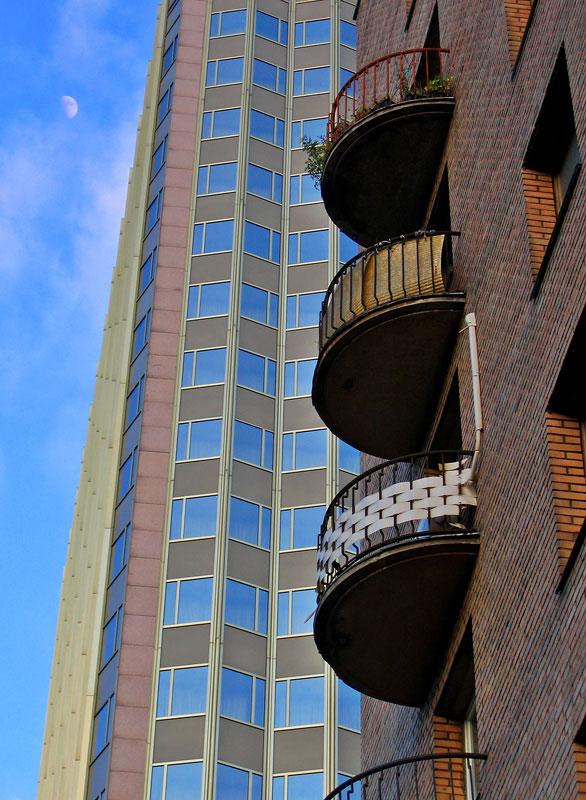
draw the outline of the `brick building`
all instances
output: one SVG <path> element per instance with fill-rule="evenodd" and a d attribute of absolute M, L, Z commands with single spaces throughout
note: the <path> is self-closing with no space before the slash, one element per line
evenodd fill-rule
<path fill-rule="evenodd" d="M 321 188 L 332 221 L 367 249 L 341 270 L 326 293 L 313 395 L 317 410 L 332 431 L 363 452 L 362 475 L 339 494 L 326 513 L 318 550 L 318 608 L 314 628 L 318 648 L 340 677 L 363 692 L 362 769 L 375 774 L 355 781 L 366 797 L 427 797 L 456 798 L 586 798 L 586 551 L 584 449 L 586 334 L 586 188 L 580 168 L 586 145 L 585 7 L 582 3 L 557 0 L 487 0 L 481 3 L 439 0 L 360 0 L 356 10 L 358 71 L 334 101 Z M 377 770 L 390 761 L 413 761 Z M 348 798 L 348 788 L 332 796 Z"/>

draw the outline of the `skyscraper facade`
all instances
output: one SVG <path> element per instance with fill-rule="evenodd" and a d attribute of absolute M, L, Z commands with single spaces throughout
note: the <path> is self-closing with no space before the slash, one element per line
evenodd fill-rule
<path fill-rule="evenodd" d="M 63 583 L 38 797 L 92 800 L 280 799 L 316 798 L 359 769 L 360 695 L 341 683 L 319 657 L 311 635 L 315 576 L 316 534 L 328 502 L 359 469 L 359 453 L 329 434 L 310 403 L 311 381 L 318 351 L 317 316 L 328 282 L 357 247 L 328 220 L 306 163 L 303 140 L 323 137 L 331 101 L 355 67 L 354 3 L 338 0 L 171 0 L 161 5 L 107 317 Z"/>

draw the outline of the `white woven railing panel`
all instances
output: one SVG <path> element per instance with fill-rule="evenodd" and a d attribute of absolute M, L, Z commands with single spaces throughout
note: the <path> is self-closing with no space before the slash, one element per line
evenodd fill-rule
<path fill-rule="evenodd" d="M 360 499 L 355 506 L 342 512 L 335 521 L 335 526 L 325 531 L 318 553 L 318 565 L 317 584 L 319 591 L 328 575 L 335 571 L 336 566 L 344 566 L 358 555 L 360 543 L 371 538 L 382 530 L 396 528 L 405 523 L 417 523 L 424 520 L 452 524 L 456 526 L 463 507 L 472 507 L 476 505 L 475 487 L 471 480 L 471 470 L 456 462 L 439 466 L 439 475 L 427 476 L 411 481 L 402 481 Z M 417 536 L 426 537 L 434 534 L 422 530 Z"/>

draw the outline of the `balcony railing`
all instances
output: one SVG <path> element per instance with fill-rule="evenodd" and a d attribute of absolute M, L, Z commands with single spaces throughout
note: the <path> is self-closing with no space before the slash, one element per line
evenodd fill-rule
<path fill-rule="evenodd" d="M 355 74 L 345 83 L 333 103 L 327 126 L 326 143 L 329 147 L 349 126 L 380 106 L 402 102 L 406 100 L 429 97 L 437 95 L 444 96 L 450 95 L 452 79 L 444 75 L 445 57 L 450 50 L 442 48 L 417 48 L 389 54 L 368 64 Z"/>
<path fill-rule="evenodd" d="M 477 800 L 480 796 L 478 789 L 480 766 L 488 757 L 484 754 L 463 752 L 463 753 L 442 753 L 418 756 L 406 759 L 392 761 L 363 772 L 344 782 L 326 796 L 325 800 L 398 800 Z"/>
<path fill-rule="evenodd" d="M 421 543 L 434 537 L 452 537 L 471 533 L 472 512 L 476 504 L 476 494 L 470 466 L 473 453 L 469 451 L 433 451 L 401 457 L 376 466 L 357 477 L 338 494 L 327 509 L 318 540 L 317 591 L 319 600 L 336 577 L 356 562 L 365 558 L 377 550 L 410 542 Z"/>
<path fill-rule="evenodd" d="M 452 258 L 452 236 L 458 236 L 459 232 L 443 231 L 421 231 L 416 233 L 381 242 L 361 252 L 342 267 L 331 282 L 326 292 L 320 314 L 320 348 L 324 345 L 339 329 L 373 311 L 401 300 L 447 293 L 451 276 Z"/>

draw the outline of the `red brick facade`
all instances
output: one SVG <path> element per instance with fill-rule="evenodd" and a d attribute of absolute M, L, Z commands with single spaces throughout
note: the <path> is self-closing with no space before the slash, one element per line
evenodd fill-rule
<path fill-rule="evenodd" d="M 462 233 L 454 249 L 454 287 L 466 293 L 468 311 L 476 314 L 485 431 L 477 480 L 478 506 L 475 520 L 482 540 L 476 567 L 452 637 L 446 642 L 442 663 L 423 709 L 392 706 L 366 697 L 363 704 L 363 769 L 441 748 L 436 710 L 466 626 L 472 627 L 479 750 L 489 756 L 481 769 L 481 800 L 528 797 L 568 800 L 586 796 L 584 747 L 573 743 L 586 713 L 586 551 L 580 551 L 564 589 L 557 592 L 561 573 L 583 518 L 584 463 L 575 422 L 548 414 L 548 403 L 586 300 L 586 184 L 581 174 L 536 297 L 530 298 L 547 235 L 538 244 L 533 224 L 534 210 L 524 159 L 558 54 L 564 46 L 580 155 L 586 156 L 586 71 L 584 67 L 586 15 L 582 6 L 557 0 L 540 0 L 535 5 L 518 59 L 523 24 L 513 31 L 512 9 L 530 4 L 493 0 L 477 3 L 437 0 L 441 46 L 450 48 L 446 71 L 454 77 L 455 111 L 439 175 L 447 164 L 452 228 Z M 361 0 L 357 17 L 359 66 L 390 52 L 424 45 L 436 2 L 416 0 L 407 30 L 405 0 Z M 458 370 L 463 448 L 473 447 L 474 433 L 468 343 L 461 335 L 446 374 L 445 393 Z M 437 420 L 430 419 L 429 445 Z M 575 467 L 567 466 L 569 450 Z"/>

